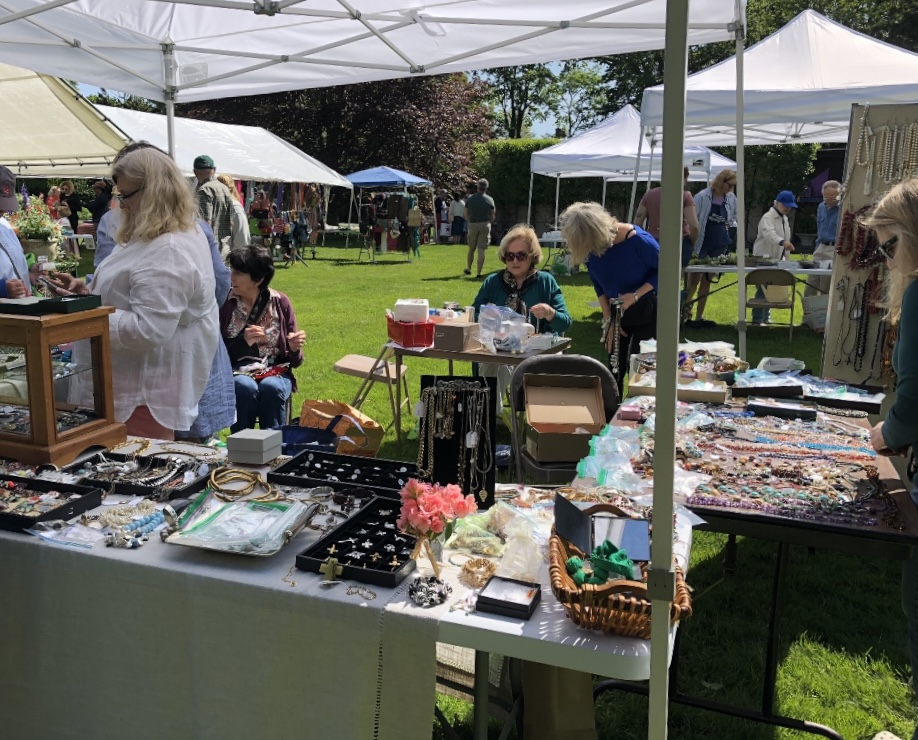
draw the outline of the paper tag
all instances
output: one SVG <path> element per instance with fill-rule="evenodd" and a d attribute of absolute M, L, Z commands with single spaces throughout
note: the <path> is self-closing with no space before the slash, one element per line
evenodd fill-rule
<path fill-rule="evenodd" d="M 478 441 L 478 433 L 475 431 L 471 431 L 466 434 L 465 444 L 466 448 L 472 448 L 476 446 Z"/>
<path fill-rule="evenodd" d="M 860 308 L 856 308 L 854 312 L 853 317 L 854 319 L 858 319 L 862 316 L 862 312 Z"/>
<path fill-rule="evenodd" d="M 460 414 L 462 412 L 463 408 L 463 406 L 461 402 L 457 404 L 457 410 Z"/>
<path fill-rule="evenodd" d="M 423 417 L 424 413 L 424 401 L 417 401 L 414 407 L 414 415 L 419 418 Z"/>
<path fill-rule="evenodd" d="M 844 309 L 844 301 L 845 300 L 841 299 L 837 302 L 836 307 L 838 311 L 843 311 Z"/>

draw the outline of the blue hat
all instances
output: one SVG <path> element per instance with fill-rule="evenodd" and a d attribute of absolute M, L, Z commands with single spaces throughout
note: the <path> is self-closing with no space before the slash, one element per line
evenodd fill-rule
<path fill-rule="evenodd" d="M 779 193 L 776 198 L 775 201 L 789 208 L 796 209 L 798 206 L 793 193 L 787 189 Z"/>

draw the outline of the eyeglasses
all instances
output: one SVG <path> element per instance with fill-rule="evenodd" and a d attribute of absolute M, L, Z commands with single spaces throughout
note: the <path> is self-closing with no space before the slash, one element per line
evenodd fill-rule
<path fill-rule="evenodd" d="M 505 255 L 506 262 L 517 261 L 523 262 L 527 260 L 531 257 L 531 252 L 507 252 Z"/>
<path fill-rule="evenodd" d="M 143 188 L 139 188 L 131 193 L 123 194 L 119 194 L 116 196 L 120 204 L 122 204 L 143 190 Z"/>
<path fill-rule="evenodd" d="M 878 246 L 877 249 L 887 260 L 892 260 L 895 250 L 894 248 L 898 241 L 898 236 L 893 236 Z"/>

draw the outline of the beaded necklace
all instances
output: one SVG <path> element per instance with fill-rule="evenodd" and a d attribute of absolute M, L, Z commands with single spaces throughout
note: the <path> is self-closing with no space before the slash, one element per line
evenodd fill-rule
<path fill-rule="evenodd" d="M 843 358 L 844 344 L 846 343 L 851 330 L 851 323 L 850 318 L 846 310 L 849 285 L 849 280 L 848 276 L 843 276 L 836 285 L 836 291 L 840 296 L 840 309 L 842 313 L 842 320 L 846 323 L 846 328 L 841 329 L 837 336 L 835 348 L 833 355 L 833 366 L 839 367 Z"/>
<path fill-rule="evenodd" d="M 868 302 L 868 292 L 866 284 L 860 284 L 855 287 L 854 299 L 853 304 L 857 305 L 857 312 L 855 317 L 857 321 L 855 341 L 855 347 L 853 363 L 853 367 L 856 372 L 860 373 L 862 369 L 864 357 L 866 351 L 867 335 L 869 319 Z"/>

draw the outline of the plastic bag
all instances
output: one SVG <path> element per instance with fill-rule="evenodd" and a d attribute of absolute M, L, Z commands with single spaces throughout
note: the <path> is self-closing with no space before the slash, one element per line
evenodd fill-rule
<path fill-rule="evenodd" d="M 624 455 L 630 458 L 636 455 L 640 450 L 640 431 L 636 428 L 617 426 L 610 424 L 601 430 L 599 434 L 593 437 L 590 442 L 590 448 L 593 455 L 616 454 Z"/>
<path fill-rule="evenodd" d="M 520 516 L 515 518 L 509 526 L 508 538 L 501 561 L 498 567 L 497 575 L 504 577 L 530 582 L 538 582 L 543 558 L 543 553 L 537 540 L 534 536 L 535 526 L 524 517 Z"/>
<path fill-rule="evenodd" d="M 52 520 L 37 523 L 31 528 L 24 531 L 48 542 L 64 546 L 82 549 L 89 549 L 105 537 L 99 530 L 80 524 L 70 524 L 62 520 Z"/>
<path fill-rule="evenodd" d="M 467 516 L 459 520 L 453 534 L 445 544 L 448 549 L 463 550 L 479 555 L 494 557 L 501 557 L 504 551 L 504 545 L 499 536 L 484 529 L 488 514 Z"/>
<path fill-rule="evenodd" d="M 479 339 L 485 351 L 494 353 L 498 351 L 517 352 L 524 352 L 531 326 L 523 315 L 519 314 L 504 306 L 497 306 L 493 304 L 486 304 L 479 309 Z"/>

